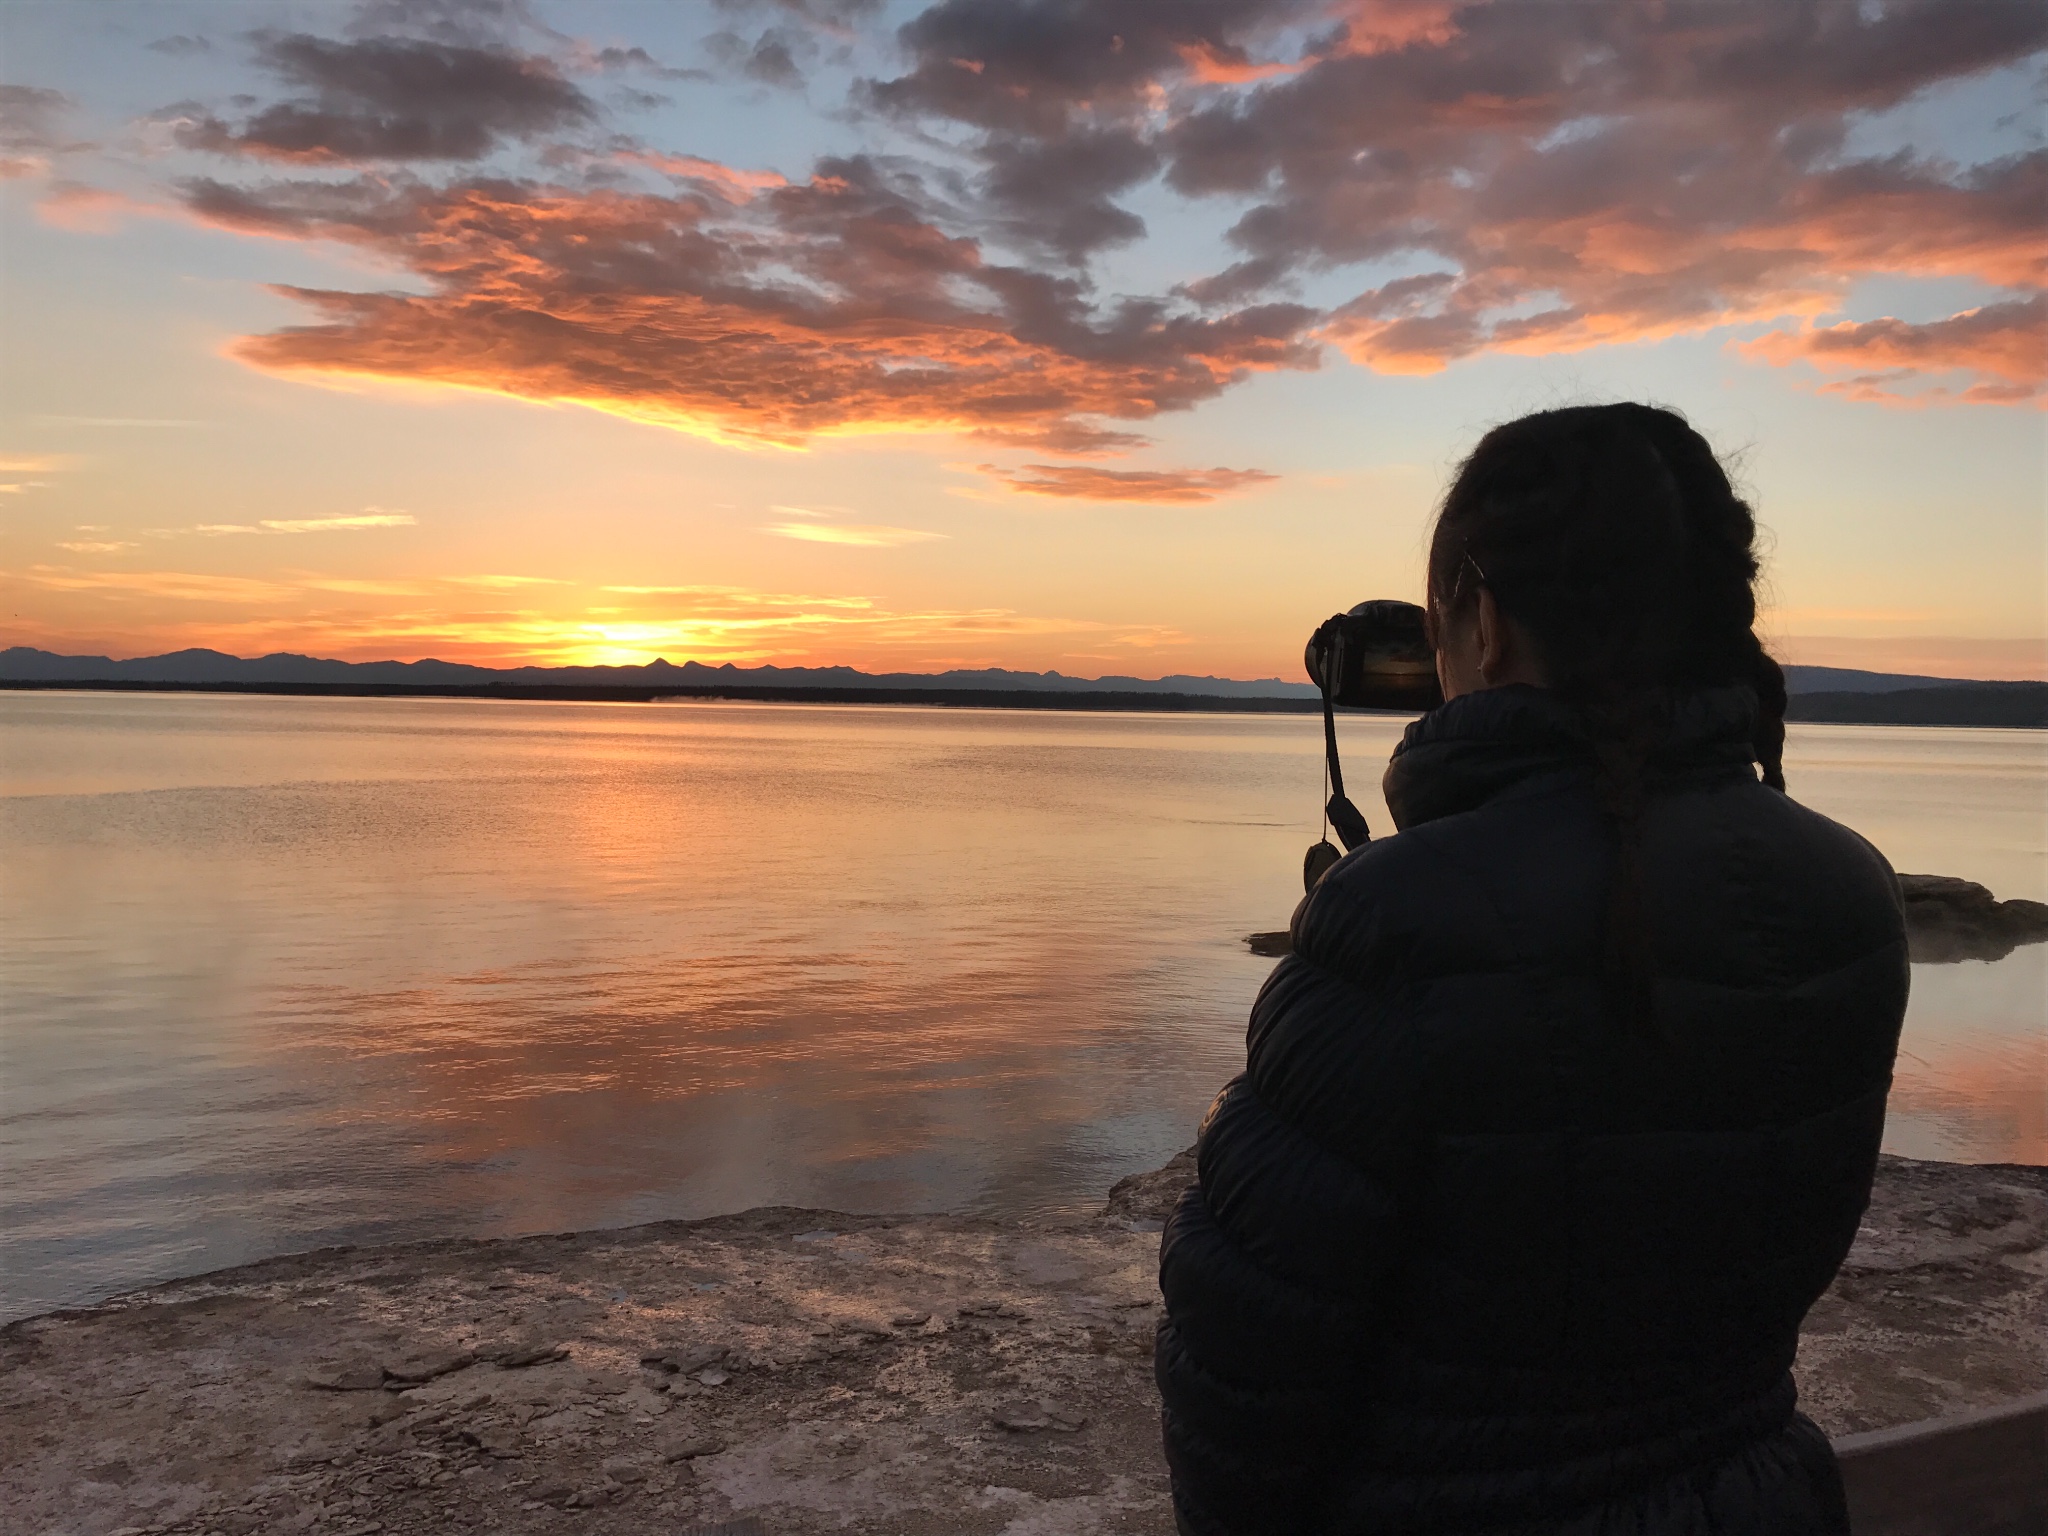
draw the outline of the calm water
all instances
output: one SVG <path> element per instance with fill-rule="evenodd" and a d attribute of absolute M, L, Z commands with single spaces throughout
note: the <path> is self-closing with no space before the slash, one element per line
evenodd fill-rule
<path fill-rule="evenodd" d="M 1297 897 L 1300 852 L 1316 831 L 1320 723 L 1312 717 L 1118 716 L 719 704 L 622 706 L 0 693 L 0 1316 L 15 1316 L 165 1278 L 328 1242 L 596 1226 L 773 1204 L 1022 1214 L 1090 1208 L 1113 1179 L 1178 1151 L 1215 1087 L 1241 1063 L 1244 1014 L 1270 964 L 1244 952 L 1242 934 L 1283 924 Z M 1795 727 L 1789 768 L 1796 794 L 1872 836 L 1901 869 L 1968 875 L 2007 895 L 2048 896 L 2042 733 Z M 2048 945 L 2000 963 L 1918 968 L 1889 1141 L 1911 1155 L 2048 1162 Z M 1398 723 L 1354 718 L 1343 725 L 1361 788 L 1398 735 Z"/>

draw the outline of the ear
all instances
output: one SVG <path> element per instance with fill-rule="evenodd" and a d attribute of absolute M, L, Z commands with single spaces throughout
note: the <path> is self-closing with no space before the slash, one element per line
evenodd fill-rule
<path fill-rule="evenodd" d="M 1482 681 L 1490 686 L 1496 677 L 1507 670 L 1510 659 L 1508 654 L 1510 643 L 1506 624 L 1490 589 L 1481 585 L 1477 594 L 1477 614 L 1479 649 L 1479 668 Z"/>

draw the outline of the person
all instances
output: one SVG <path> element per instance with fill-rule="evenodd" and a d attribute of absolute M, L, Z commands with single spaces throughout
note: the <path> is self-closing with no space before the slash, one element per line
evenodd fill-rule
<path fill-rule="evenodd" d="M 1291 945 L 1252 1005 L 1246 1071 L 1221 1090 L 1199 1132 L 1198 1175 L 1164 1228 L 1156 1367 L 1176 1519 L 1185 1536 L 1510 1532 L 1786 1536 L 1848 1530 L 1840 1477 L 1825 1436 L 1796 1410 L 1792 1367 L 1802 1318 L 1845 1258 L 1870 1194 L 1909 975 L 1896 876 L 1873 846 L 1784 793 L 1784 676 L 1755 637 L 1756 522 L 1703 438 L 1671 410 L 1621 404 L 1543 411 L 1488 431 L 1448 489 L 1429 549 L 1426 607 L 1446 702 L 1409 726 L 1383 778 L 1398 834 L 1357 849 L 1327 872 L 1294 915 Z"/>

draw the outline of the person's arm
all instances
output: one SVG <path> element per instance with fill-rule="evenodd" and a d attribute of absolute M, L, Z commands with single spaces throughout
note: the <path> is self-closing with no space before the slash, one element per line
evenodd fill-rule
<path fill-rule="evenodd" d="M 1375 1112 L 1389 1086 L 1375 1044 L 1403 1026 L 1384 989 L 1357 981 L 1360 933 L 1355 892 L 1321 888 L 1296 921 L 1297 954 L 1277 966 L 1253 1008 L 1246 1072 L 1223 1090 L 1198 1139 L 1200 1182 L 1186 1193 L 1162 1234 L 1161 1281 L 1165 1304 L 1155 1359 L 1177 1515 L 1188 1536 L 1275 1536 L 1312 1529 L 1335 1463 L 1354 1437 L 1376 1323 L 1375 1291 L 1398 1255 L 1398 1219 L 1392 1191 L 1401 1116 Z M 1355 1093 L 1361 1075 L 1377 1078 L 1377 1092 Z"/>

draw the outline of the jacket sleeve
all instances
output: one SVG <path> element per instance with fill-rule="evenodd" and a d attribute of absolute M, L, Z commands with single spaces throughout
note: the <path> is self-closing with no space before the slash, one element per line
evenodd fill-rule
<path fill-rule="evenodd" d="M 1377 1289 L 1398 1257 L 1401 1120 L 1374 1037 L 1398 1025 L 1397 985 L 1358 979 L 1356 965 L 1317 963 L 1317 951 L 1357 939 L 1355 901 L 1321 889 L 1295 920 L 1297 953 L 1277 966 L 1252 1009 L 1247 1070 L 1222 1091 L 1205 1119 L 1198 1141 L 1199 1182 L 1186 1192 L 1162 1233 L 1161 1278 L 1165 1307 L 1154 1354 L 1167 1455 L 1180 1527 L 1193 1536 L 1256 1536 L 1308 1530 L 1359 1418 L 1359 1385 L 1373 1353 Z"/>

